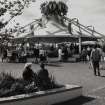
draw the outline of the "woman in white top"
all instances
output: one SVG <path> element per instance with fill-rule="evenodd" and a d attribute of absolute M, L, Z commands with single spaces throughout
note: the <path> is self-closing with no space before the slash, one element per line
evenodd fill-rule
<path fill-rule="evenodd" d="M 61 61 L 62 61 L 62 49 L 60 47 L 58 50 L 58 60 Z"/>

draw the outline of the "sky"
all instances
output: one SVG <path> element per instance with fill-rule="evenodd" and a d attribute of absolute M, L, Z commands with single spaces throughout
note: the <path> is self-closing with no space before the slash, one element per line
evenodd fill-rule
<path fill-rule="evenodd" d="M 105 34 L 105 0 L 61 0 L 66 3 L 67 3 L 68 9 L 69 7 L 67 17 L 72 18 L 78 18 L 80 23 L 83 23 L 81 24 L 88 26 L 92 26 L 90 25 L 94 26 L 95 30 L 101 33 Z M 10 27 L 14 24 L 18 22 L 19 22 L 21 26 L 23 26 L 29 23 L 30 22 L 31 22 L 35 19 L 37 19 L 41 17 L 40 9 L 40 5 L 43 1 L 47 1 L 45 0 L 36 0 L 36 2 L 35 2 L 31 4 L 30 4 L 29 8 L 27 8 L 24 10 L 22 15 L 15 18 L 15 21 L 12 21 L 8 27 Z M 49 1 L 51 0 L 46 0 Z"/>
<path fill-rule="evenodd" d="M 105 0 L 77 0 L 79 1 L 75 0 L 71 0 L 70 2 L 70 6 L 71 6 L 69 10 L 69 16 L 67 17 L 75 17 L 79 19 L 80 23 L 85 24 L 83 25 L 89 26 L 91 25 L 95 27 L 96 30 L 104 34 L 105 34 L 105 28 L 104 30 L 105 26 Z"/>

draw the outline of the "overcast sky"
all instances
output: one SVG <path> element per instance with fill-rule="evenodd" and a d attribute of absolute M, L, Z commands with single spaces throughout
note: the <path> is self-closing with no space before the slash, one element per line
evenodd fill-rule
<path fill-rule="evenodd" d="M 105 33 L 105 0 L 71 0 L 71 6 L 69 10 L 69 16 L 71 17 L 75 17 L 79 19 L 82 24 L 87 25 L 93 25 L 97 31 L 102 32 L 104 35 Z"/>
<path fill-rule="evenodd" d="M 66 2 L 69 8 L 68 15 L 68 17 L 73 18 L 78 18 L 80 22 L 81 23 L 87 26 L 91 26 L 90 25 L 94 26 L 96 30 L 104 34 L 105 34 L 105 0 L 61 0 L 65 2 Z M 19 16 L 14 20 L 17 22 L 22 23 L 20 24 L 24 25 L 32 21 L 37 18 L 41 17 L 40 8 L 40 3 L 44 1 L 47 1 L 45 0 L 36 0 L 36 2 L 31 4 L 29 8 L 25 9 L 23 14 L 21 15 L 23 16 Z"/>

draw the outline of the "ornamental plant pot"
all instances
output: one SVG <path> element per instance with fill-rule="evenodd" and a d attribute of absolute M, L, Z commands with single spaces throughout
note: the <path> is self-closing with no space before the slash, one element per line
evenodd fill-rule
<path fill-rule="evenodd" d="M 66 101 L 76 98 L 80 96 L 82 96 L 82 87 L 77 85 L 70 85 L 68 84 L 61 87 L 62 88 L 57 88 L 44 91 L 40 91 L 31 93 L 18 95 L 7 97 L 0 98 L 0 105 L 50 105 L 63 102 Z"/>

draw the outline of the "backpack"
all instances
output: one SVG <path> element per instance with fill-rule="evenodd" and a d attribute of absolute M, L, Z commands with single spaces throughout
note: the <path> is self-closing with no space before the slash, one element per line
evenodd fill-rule
<path fill-rule="evenodd" d="M 101 56 L 99 51 L 97 50 L 96 50 L 92 52 L 92 60 L 95 61 L 100 61 Z"/>

